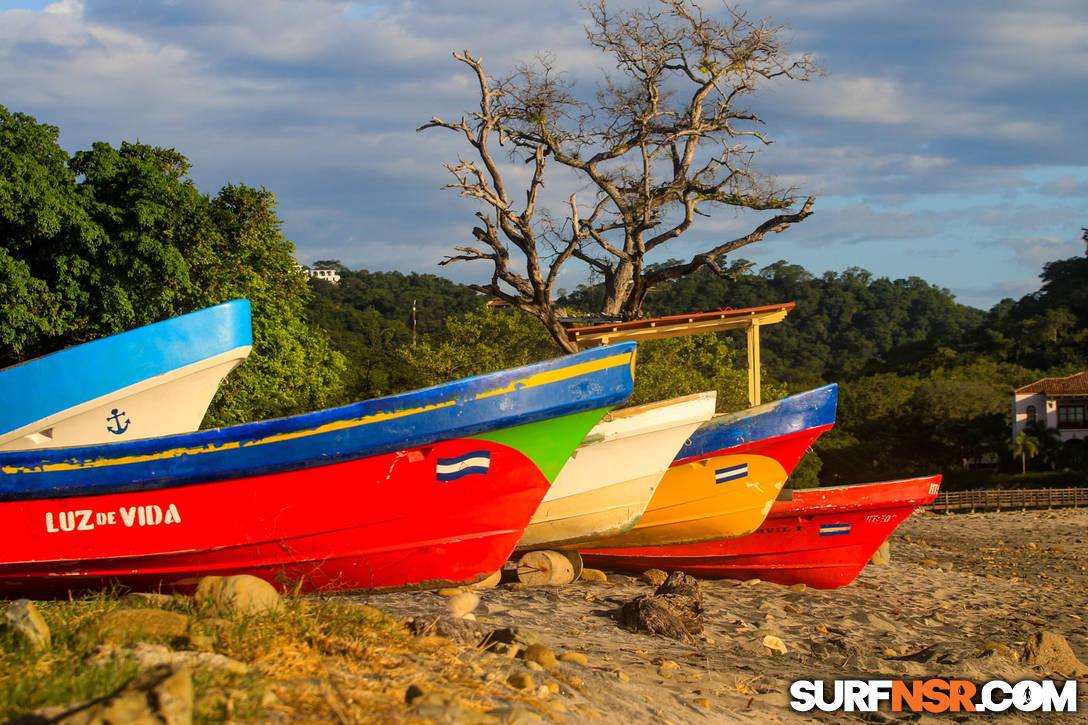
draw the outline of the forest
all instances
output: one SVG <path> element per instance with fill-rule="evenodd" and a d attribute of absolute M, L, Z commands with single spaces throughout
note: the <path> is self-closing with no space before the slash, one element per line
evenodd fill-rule
<path fill-rule="evenodd" d="M 1010 431 L 1012 390 L 1043 377 L 1068 375 L 1088 368 L 1088 256 L 1050 262 L 1041 269 L 1041 290 L 1018 300 L 1004 299 L 987 312 L 957 303 L 950 292 L 917 278 L 889 280 L 856 268 L 816 275 L 782 260 L 728 281 L 705 270 L 663 285 L 647 297 L 646 316 L 791 302 L 797 305 L 782 323 L 764 329 L 761 335 L 765 400 L 832 382 L 841 386 L 837 427 L 817 441 L 792 483 L 848 483 L 942 472 L 953 486 L 1002 482 L 1019 469 Z M 486 298 L 438 276 L 352 270 L 327 260 L 342 273 L 340 285 L 312 280 L 311 318 L 349 360 L 345 392 L 350 400 L 561 354 L 537 320 L 515 309 L 486 307 Z M 641 346 L 635 403 L 712 388 L 718 389 L 720 411 L 745 407 L 745 340 L 739 332 L 648 342 Z M 1034 448 L 1026 467 L 1036 473 L 1017 485 L 1057 480 L 1075 483 L 1086 479 L 1086 466 L 1078 449 L 1063 448 L 1050 430 L 1033 432 Z M 559 302 L 573 316 L 596 311 L 600 289 L 587 286 L 566 294 Z M 417 342 L 411 345 L 412 302 L 416 307 Z"/>
<path fill-rule="evenodd" d="M 349 269 L 333 259 L 317 262 L 340 270 L 340 284 L 306 278 L 283 231 L 272 191 L 231 184 L 212 194 L 199 192 L 189 176 L 189 161 L 177 150 L 127 141 L 116 147 L 102 141 L 71 155 L 58 144 L 59 129 L 0 106 L 0 287 L 7 302 L 0 309 L 0 368 L 59 349 L 239 297 L 253 301 L 254 350 L 247 362 L 227 378 L 203 424 L 223 425 L 308 411 L 427 385 L 562 354 L 544 324 L 521 309 L 488 306 L 489 297 L 437 275 Z M 835 381 L 840 387 L 838 423 L 811 451 L 790 481 L 796 486 L 866 481 L 940 472 L 951 486 L 1058 481 L 1063 485 L 1088 481 L 1082 450 L 1057 443 L 1052 431 L 1040 429 L 1013 445 L 1009 422 L 1012 390 L 1045 376 L 1062 376 L 1088 369 L 1088 256 L 1051 261 L 1040 270 L 1040 291 L 983 311 L 957 303 L 951 293 L 917 278 L 889 280 L 854 267 L 817 276 L 784 260 L 725 279 L 706 269 L 658 283 L 645 297 L 642 313 L 649 316 L 790 302 L 797 304 L 785 321 L 762 331 L 764 400 Z M 635 403 L 716 388 L 722 412 L 747 406 L 744 337 L 725 333 L 651 342 L 640 346 Z M 561 295 L 558 303 L 569 317 L 600 312 L 606 290 L 589 284 Z M 984 471 L 968 470 L 981 461 L 997 462 Z M 1014 477 L 1022 461 L 1031 475 Z"/>

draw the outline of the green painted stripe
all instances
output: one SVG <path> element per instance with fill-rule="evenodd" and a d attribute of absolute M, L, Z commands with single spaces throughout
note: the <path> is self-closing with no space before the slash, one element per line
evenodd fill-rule
<path fill-rule="evenodd" d="M 549 481 L 553 483 L 557 475 L 574 450 L 591 430 L 611 408 L 602 408 L 503 429 L 470 437 L 508 446 L 521 452 L 533 461 Z"/>

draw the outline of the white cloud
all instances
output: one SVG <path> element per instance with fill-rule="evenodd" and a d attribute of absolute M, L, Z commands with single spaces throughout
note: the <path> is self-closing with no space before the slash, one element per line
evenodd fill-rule
<path fill-rule="evenodd" d="M 1083 252 L 1083 243 L 1078 243 L 1068 239 L 1040 237 L 1034 238 L 1005 238 L 995 241 L 996 244 L 1011 250 L 1018 262 L 1030 268 L 1040 269 L 1044 263 L 1077 255 Z"/>
<path fill-rule="evenodd" d="M 1088 20 L 1081 3 L 1074 3 L 1061 7 L 1060 3 L 1052 9 L 1033 4 L 1029 11 L 1021 7 L 979 14 L 975 48 L 980 58 L 980 65 L 987 64 L 999 73 L 994 75 L 1006 82 L 1031 82 L 1057 74 L 1074 73 L 1083 77 L 1088 76 Z"/>
<path fill-rule="evenodd" d="M 198 186 L 211 193 L 228 180 L 267 186 L 279 196 L 288 236 L 326 256 L 361 265 L 413 268 L 432 264 L 471 227 L 471 206 L 440 186 L 450 180 L 442 165 L 468 149 L 445 132 L 414 133 L 432 115 L 455 119 L 477 104 L 474 76 L 450 54 L 468 48 L 496 75 L 549 49 L 589 98 L 607 59 L 586 44 L 577 0 L 513 4 L 499 0 L 478 0 L 470 6 L 437 0 L 332 1 L 150 0 L 63 0 L 40 11 L 12 10 L 0 13 L 0 74 L 5 80 L 3 104 L 61 128 L 61 140 L 71 152 L 99 141 L 136 140 L 176 148 L 192 160 Z M 807 84 L 775 83 L 748 99 L 777 142 L 756 160 L 784 184 L 818 196 L 815 215 L 766 247 L 814 252 L 823 245 L 847 245 L 851 259 L 870 243 L 881 251 L 870 258 L 892 270 L 914 250 L 969 247 L 977 251 L 976 266 L 995 282 L 1015 284 L 1044 261 L 1082 252 L 1071 239 L 1088 220 L 1083 217 L 1088 147 L 1077 142 L 1088 122 L 1081 86 L 1088 82 L 1088 20 L 1079 1 L 1040 0 L 1028 8 L 1012 0 L 964 0 L 960 3 L 769 0 L 749 13 L 790 25 L 791 50 L 824 58 L 830 74 Z M 751 230 L 754 216 L 723 212 L 701 222 L 689 245 Z M 548 181 L 549 199 L 560 204 L 571 190 L 567 178 Z M 524 182 L 526 167 L 510 164 L 511 184 Z M 1050 165 L 1062 168 L 1032 177 L 1026 172 Z"/>
<path fill-rule="evenodd" d="M 1083 199 L 1088 198 L 1088 178 L 1079 178 L 1070 174 L 1066 174 L 1059 177 L 1050 182 L 1042 184 L 1040 191 L 1047 196 L 1055 197 Z"/>
<path fill-rule="evenodd" d="M 821 102 L 809 108 L 830 118 L 845 119 L 855 123 L 871 122 L 885 124 L 899 124 L 908 122 L 916 117 L 917 110 L 911 103 L 910 95 L 900 82 L 895 79 L 859 76 L 847 77 L 840 76 L 824 80 L 806 89 L 808 98 L 819 98 Z"/>
<path fill-rule="evenodd" d="M 947 157 L 933 156 L 912 155 L 906 158 L 906 168 L 913 172 L 932 172 L 941 169 L 948 168 L 954 164 L 953 160 Z"/>
<path fill-rule="evenodd" d="M 955 295 L 957 302 L 981 309 L 988 309 L 1002 299 L 1019 299 L 1038 290 L 1040 286 L 1040 280 L 1036 277 L 1011 279 L 997 282 L 992 284 L 970 285 L 960 285 L 951 290 Z"/>
<path fill-rule="evenodd" d="M 930 238 L 938 235 L 947 222 L 942 216 L 911 209 L 877 208 L 864 204 L 843 205 L 821 210 L 805 223 L 807 234 L 803 245 L 820 245 L 830 241 L 840 244 L 860 244 Z"/>

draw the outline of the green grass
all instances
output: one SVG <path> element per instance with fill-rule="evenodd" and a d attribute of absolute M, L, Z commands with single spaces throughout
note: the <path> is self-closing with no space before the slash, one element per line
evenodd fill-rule
<path fill-rule="evenodd" d="M 141 634 L 103 635 L 95 625 L 98 617 L 120 609 L 151 607 L 149 603 L 126 602 L 109 592 L 78 599 L 34 602 L 50 630 L 52 640 L 48 649 L 38 650 L 17 639 L 11 631 L 0 630 L 0 721 L 47 706 L 66 706 L 102 697 L 119 688 L 142 668 L 129 649 L 138 641 L 182 651 L 190 647 L 187 637 Z M 237 654 L 250 655 L 268 650 L 275 639 L 300 623 L 296 613 L 290 613 L 276 624 L 267 618 L 239 618 L 228 621 L 225 627 L 208 627 L 214 612 L 188 598 L 178 596 L 163 607 L 190 617 L 189 635 L 213 634 L 214 650 L 238 660 Z M 220 722 L 227 717 L 252 719 L 257 716 L 263 690 L 258 673 L 240 674 L 214 668 L 193 669 L 195 722 Z"/>
<path fill-rule="evenodd" d="M 34 650 L 0 627 L 0 722 L 48 706 L 68 706 L 102 697 L 119 688 L 142 668 L 132 652 L 137 641 L 164 646 L 176 652 L 195 650 L 219 654 L 246 665 L 245 673 L 207 666 L 192 667 L 195 723 L 254 722 L 283 717 L 315 721 L 408 721 L 403 695 L 410 684 L 427 681 L 429 689 L 457 701 L 462 708 L 479 711 L 519 701 L 532 707 L 531 702 L 503 686 L 482 682 L 476 662 L 481 653 L 460 648 L 437 638 L 417 638 L 377 609 L 344 601 L 285 597 L 286 611 L 276 616 L 227 617 L 189 598 L 178 595 L 159 607 L 185 615 L 189 625 L 186 636 L 105 634 L 95 625 L 99 616 L 121 609 L 156 606 L 148 602 L 133 603 L 110 592 L 79 599 L 34 602 L 51 631 L 51 645 L 43 650 Z"/>
<path fill-rule="evenodd" d="M 124 658 L 112 659 L 97 666 L 86 666 L 85 660 L 99 643 L 85 628 L 85 624 L 96 616 L 116 608 L 117 598 L 102 594 L 68 602 L 39 602 L 35 604 L 51 631 L 51 646 L 43 652 L 32 648 L 16 638 L 12 632 L 0 629 L 0 720 L 5 720 L 27 711 L 50 705 L 61 705 L 95 698 L 118 687 L 135 674 L 138 669 L 136 662 Z"/>

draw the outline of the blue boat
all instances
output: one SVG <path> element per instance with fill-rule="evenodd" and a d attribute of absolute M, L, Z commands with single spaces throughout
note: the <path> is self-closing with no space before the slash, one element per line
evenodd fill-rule
<path fill-rule="evenodd" d="M 246 358 L 253 346 L 249 300 L 240 299 L 68 348 L 0 371 L 0 451 L 101 444 L 195 431 L 223 378 Z"/>

